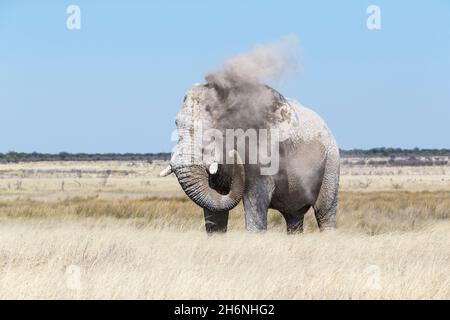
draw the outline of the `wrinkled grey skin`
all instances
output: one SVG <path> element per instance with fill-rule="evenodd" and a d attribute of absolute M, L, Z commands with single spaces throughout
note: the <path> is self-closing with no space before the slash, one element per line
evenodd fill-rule
<path fill-rule="evenodd" d="M 278 210 L 285 218 L 288 233 L 303 232 L 303 218 L 308 209 L 312 206 L 320 230 L 336 228 L 336 213 L 339 179 L 339 152 L 334 137 L 322 119 L 315 113 L 292 100 L 288 100 L 272 89 L 268 89 L 273 96 L 273 103 L 266 106 L 259 106 L 257 110 L 246 110 L 241 106 L 225 107 L 210 101 L 220 101 L 220 93 L 213 85 L 196 85 L 186 94 L 183 106 L 177 116 L 176 124 L 179 136 L 179 140 L 165 174 L 175 173 L 183 190 L 192 200 L 204 209 L 205 225 L 207 233 L 226 232 L 229 212 L 243 199 L 245 214 L 245 223 L 247 231 L 262 231 L 267 229 L 267 215 L 269 207 Z M 278 172 L 273 175 L 261 175 L 259 164 L 220 164 L 217 173 L 209 174 L 209 167 L 215 160 L 210 150 L 204 150 L 203 156 L 193 153 L 192 148 L 205 148 L 201 141 L 194 137 L 196 132 L 210 128 L 218 128 L 222 130 L 226 128 L 277 128 L 282 134 L 280 148 L 280 163 Z"/>

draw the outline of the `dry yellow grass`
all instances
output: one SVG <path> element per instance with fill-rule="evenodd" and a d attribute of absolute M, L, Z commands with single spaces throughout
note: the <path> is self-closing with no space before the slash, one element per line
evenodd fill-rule
<path fill-rule="evenodd" d="M 311 211 L 307 215 L 304 235 L 286 236 L 284 221 L 277 212 L 269 212 L 269 231 L 259 235 L 245 233 L 242 206 L 238 207 L 231 212 L 229 231 L 226 235 L 209 237 L 204 233 L 202 211 L 183 196 L 174 178 L 162 179 L 155 177 L 160 167 L 142 163 L 113 162 L 109 163 L 47 163 L 0 165 L 0 298 L 76 298 L 87 299 L 128 298 L 269 299 L 282 298 L 355 299 L 376 298 L 399 299 L 450 299 L 450 190 L 447 186 L 448 170 L 440 176 L 430 168 L 408 172 L 406 178 L 416 182 L 415 188 L 382 187 L 387 179 L 403 182 L 405 172 L 393 173 L 386 168 L 376 174 L 362 174 L 365 169 L 344 169 L 343 190 L 340 194 L 337 232 L 319 233 Z M 374 180 L 368 187 L 353 186 L 347 182 L 355 178 L 361 183 L 370 178 Z M 439 181 L 432 192 L 426 191 L 429 181 Z"/>
<path fill-rule="evenodd" d="M 161 198 L 155 197 L 135 199 L 107 199 L 96 196 L 85 198 L 72 198 L 59 201 L 17 200 L 13 201 L 7 200 L 0 201 L 0 218 L 28 218 L 32 221 L 37 218 L 57 218 L 61 219 L 74 218 L 95 218 L 110 217 L 132 221 L 137 227 L 150 225 L 154 228 L 170 229 L 177 231 L 183 231 L 190 230 L 203 231 L 203 215 L 202 210 L 186 197 L 172 198 Z M 420 230 L 437 222 L 450 219 L 450 192 L 402 192 L 341 192 L 339 201 L 338 214 L 338 227 L 347 232 L 365 233 L 371 235 L 389 232 L 412 231 Z M 239 206 L 230 212 L 229 229 L 244 230 L 243 206 Z M 269 229 L 284 230 L 285 224 L 281 215 L 277 211 L 269 210 Z M 318 229 L 311 209 L 306 215 L 305 224 L 306 233 Z"/>
<path fill-rule="evenodd" d="M 261 235 L 248 234 L 242 231 L 232 231 L 225 235 L 210 237 L 199 231 L 183 232 L 146 227 L 137 229 L 133 223 L 109 218 L 90 219 L 38 220 L 31 223 L 26 219 L 3 221 L 0 228 L 0 249 L 2 260 L 0 276 L 0 298 L 59 298 L 104 299 L 116 298 L 159 299 L 275 299 L 354 299 L 377 298 L 400 299 L 448 299 L 450 295 L 449 268 L 449 222 L 444 222 L 418 232 L 385 234 L 374 236 L 348 234 L 343 231 L 326 234 L 315 232 L 299 236 L 289 236 L 273 230 Z"/>
<path fill-rule="evenodd" d="M 158 177 L 158 173 L 164 168 L 166 164 L 154 165 L 144 162 L 115 161 L 102 162 L 40 162 L 34 163 L 0 164 L 0 200 L 31 199 L 51 201 L 59 201 L 66 198 L 97 196 L 110 199 L 114 198 L 171 197 L 181 197 L 183 193 L 174 175 L 163 178 Z M 370 167 L 358 165 L 342 166 L 341 185 L 341 191 L 373 192 L 378 191 L 450 191 L 450 166 L 406 167 Z"/>

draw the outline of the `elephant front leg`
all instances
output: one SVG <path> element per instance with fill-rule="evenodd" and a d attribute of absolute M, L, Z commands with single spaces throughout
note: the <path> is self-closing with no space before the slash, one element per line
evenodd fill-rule
<path fill-rule="evenodd" d="M 225 233 L 227 230 L 228 219 L 229 215 L 229 211 L 213 212 L 206 209 L 204 209 L 205 228 L 207 233 L 209 234 L 216 233 Z"/>
<path fill-rule="evenodd" d="M 245 214 L 245 223 L 247 231 L 253 232 L 257 232 L 267 230 L 267 220 L 268 210 L 270 203 L 273 190 L 273 185 L 268 181 L 260 181 L 257 183 L 247 187 L 247 190 L 243 197 L 243 201 Z"/>

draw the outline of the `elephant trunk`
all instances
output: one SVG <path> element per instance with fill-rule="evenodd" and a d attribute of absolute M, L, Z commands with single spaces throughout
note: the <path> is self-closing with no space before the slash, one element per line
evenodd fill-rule
<path fill-rule="evenodd" d="M 213 212 L 226 211 L 232 209 L 239 203 L 242 198 L 244 190 L 245 180 L 244 168 L 242 164 L 236 164 L 233 169 L 233 173 L 231 185 L 229 193 L 225 195 L 221 194 L 209 186 L 209 175 L 205 167 L 201 165 L 189 165 L 180 167 L 174 170 L 175 173 L 182 188 L 189 198 L 193 200 L 198 205 Z"/>

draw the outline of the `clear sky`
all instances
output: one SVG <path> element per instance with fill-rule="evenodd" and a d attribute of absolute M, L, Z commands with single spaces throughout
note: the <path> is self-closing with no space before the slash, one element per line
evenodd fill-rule
<path fill-rule="evenodd" d="M 450 0 L 409 1 L 193 1 L 110 1 L 14 1 L 0 0 L 0 152 L 14 151 L 33 152 L 151 152 L 170 151 L 174 143 L 169 137 L 175 128 L 174 120 L 185 92 L 194 83 L 203 81 L 204 74 L 220 67 L 224 59 L 249 50 L 258 44 L 275 41 L 286 35 L 297 35 L 301 46 L 301 73 L 282 82 L 276 88 L 286 95 L 317 111 L 327 122 L 333 131 L 341 148 L 401 147 L 450 148 Z M 81 8 L 81 30 L 66 29 L 66 7 L 73 3 Z M 368 30 L 366 9 L 372 3 L 381 8 L 381 30 Z"/>

